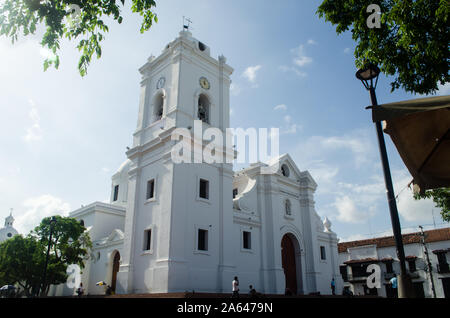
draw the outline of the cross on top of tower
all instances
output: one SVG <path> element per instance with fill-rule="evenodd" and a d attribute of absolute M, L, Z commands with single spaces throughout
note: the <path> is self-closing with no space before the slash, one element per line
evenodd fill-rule
<path fill-rule="evenodd" d="M 183 30 L 189 30 L 190 24 L 193 22 L 187 17 L 183 16 Z"/>

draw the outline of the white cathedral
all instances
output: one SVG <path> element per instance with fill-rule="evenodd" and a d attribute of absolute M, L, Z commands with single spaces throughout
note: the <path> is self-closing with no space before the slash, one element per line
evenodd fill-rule
<path fill-rule="evenodd" d="M 117 294 L 164 293 L 185 292 L 230 293 L 234 275 L 239 277 L 241 293 L 247 293 L 250 284 L 259 292 L 269 294 L 284 294 L 287 288 L 294 294 L 307 294 L 312 293 L 331 294 L 330 282 L 335 279 L 337 292 L 341 292 L 342 284 L 338 261 L 337 237 L 327 219 L 321 220 L 314 208 L 314 195 L 317 185 L 308 172 L 299 170 L 288 154 L 280 156 L 268 164 L 257 163 L 235 173 L 231 163 L 187 163 L 175 164 L 171 159 L 171 150 L 175 143 L 170 134 L 178 127 L 191 128 L 195 120 L 202 119 L 204 127 L 216 127 L 223 131 L 230 126 L 229 91 L 233 69 L 227 64 L 225 57 L 212 58 L 208 46 L 194 38 L 188 30 L 183 30 L 176 39 L 167 45 L 159 57 L 151 57 L 139 70 L 142 75 L 138 120 L 132 146 L 126 153 L 128 158 L 112 177 L 110 203 L 95 202 L 69 213 L 88 228 L 93 247 L 80 277 L 87 294 L 103 294 L 105 289 L 95 284 L 100 281 L 107 282 Z M 77 286 L 70 288 L 65 284 L 51 287 L 49 295 L 73 295 Z M 262 168 L 272 165 L 281 167 L 271 174 L 262 173 Z"/>

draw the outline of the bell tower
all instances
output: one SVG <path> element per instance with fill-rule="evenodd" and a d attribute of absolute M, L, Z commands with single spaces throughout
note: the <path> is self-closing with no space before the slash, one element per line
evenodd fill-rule
<path fill-rule="evenodd" d="M 136 131 L 133 135 L 133 146 L 125 153 L 131 162 L 128 174 L 128 193 L 125 226 L 124 251 L 117 279 L 117 293 L 152 293 L 183 292 L 187 290 L 218 292 L 227 290 L 233 274 L 233 253 L 230 246 L 222 243 L 231 240 L 232 231 L 232 165 L 227 163 L 174 163 L 171 159 L 171 151 L 176 142 L 170 137 L 176 128 L 186 128 L 194 133 L 194 122 L 201 123 L 202 131 L 208 128 L 217 128 L 224 134 L 229 125 L 229 91 L 233 69 L 227 65 L 225 57 L 221 55 L 216 59 L 210 56 L 210 47 L 195 38 L 185 28 L 175 40 L 169 43 L 158 57 L 151 56 L 139 70 L 142 76 L 139 109 Z"/>
<path fill-rule="evenodd" d="M 229 77 L 234 70 L 226 64 L 226 58 L 222 55 L 216 60 L 210 56 L 210 48 L 202 42 L 194 38 L 189 31 L 183 30 L 175 40 L 167 44 L 160 56 L 156 57 L 151 56 L 146 63 L 139 70 L 142 76 L 140 101 L 137 128 L 134 134 L 133 147 L 142 145 L 158 137 L 160 133 L 175 127 L 193 127 L 194 120 L 202 120 L 206 125 L 224 130 L 229 127 L 229 89 L 231 81 Z"/>

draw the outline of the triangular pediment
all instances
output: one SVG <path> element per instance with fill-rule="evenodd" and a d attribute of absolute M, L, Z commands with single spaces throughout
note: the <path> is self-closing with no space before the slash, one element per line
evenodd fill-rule
<path fill-rule="evenodd" d="M 278 157 L 271 160 L 268 164 L 271 168 L 270 170 L 275 172 L 281 176 L 284 176 L 293 181 L 298 182 L 303 186 L 306 186 L 316 190 L 317 185 L 311 175 L 308 171 L 300 171 L 294 161 L 289 154 L 286 153 Z"/>
<path fill-rule="evenodd" d="M 269 162 L 269 166 L 274 167 L 272 171 L 276 171 L 276 173 L 284 176 L 288 178 L 296 181 L 300 179 L 301 175 L 300 171 L 293 160 L 292 159 L 289 154 L 284 154 L 282 155 L 273 159 Z"/>

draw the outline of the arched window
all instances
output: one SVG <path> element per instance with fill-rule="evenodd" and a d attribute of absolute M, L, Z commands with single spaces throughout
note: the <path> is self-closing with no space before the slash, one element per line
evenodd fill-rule
<path fill-rule="evenodd" d="M 287 215 L 291 215 L 291 205 L 290 200 L 286 199 L 285 204 L 285 214 Z"/>
<path fill-rule="evenodd" d="M 158 94 L 155 98 L 153 112 L 153 122 L 155 122 L 161 119 L 163 114 L 163 109 L 164 101 L 163 94 Z"/>
<path fill-rule="evenodd" d="M 281 167 L 281 172 L 283 176 L 288 177 L 289 177 L 289 167 L 288 169 L 287 165 L 283 164 Z"/>
<path fill-rule="evenodd" d="M 198 108 L 197 115 L 198 119 L 204 122 L 209 124 L 210 122 L 210 104 L 209 100 L 207 96 L 203 94 L 202 93 L 199 97 L 198 102 Z"/>

